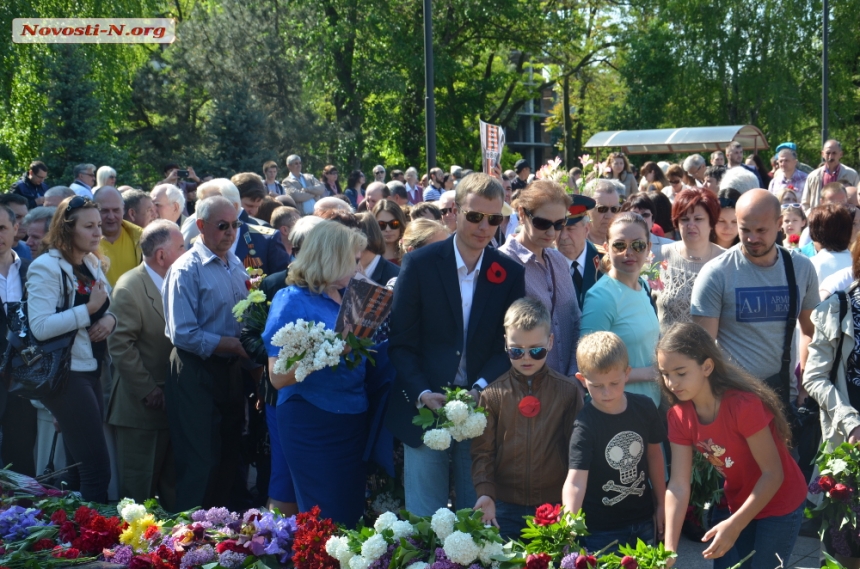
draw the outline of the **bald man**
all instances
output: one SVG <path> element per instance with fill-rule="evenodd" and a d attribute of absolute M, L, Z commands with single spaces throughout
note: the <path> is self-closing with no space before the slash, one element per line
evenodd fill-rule
<path fill-rule="evenodd" d="M 755 189 L 747 192 L 737 201 L 736 210 L 740 243 L 704 266 L 693 286 L 691 309 L 693 321 L 701 325 L 716 339 L 723 350 L 752 375 L 776 387 L 784 402 L 796 394 L 796 382 L 792 380 L 796 362 L 800 361 L 802 372 L 805 365 L 808 345 L 814 331 L 809 315 L 818 302 L 818 281 L 812 263 L 802 254 L 782 248 L 775 243 L 782 221 L 779 200 L 765 189 Z M 794 343 L 795 317 L 800 323 L 800 353 L 791 355 L 789 364 L 783 365 L 786 331 L 790 331 L 789 354 Z M 796 283 L 791 294 L 789 288 L 790 280 Z"/>
<path fill-rule="evenodd" d="M 102 224 L 102 238 L 100 246 L 101 253 L 111 260 L 106 275 L 111 287 L 115 286 L 120 276 L 138 266 L 142 260 L 142 252 L 139 244 L 142 228 L 123 218 L 125 209 L 123 197 L 116 188 L 109 186 L 102 186 L 95 191 L 94 201 L 99 204 Z"/>

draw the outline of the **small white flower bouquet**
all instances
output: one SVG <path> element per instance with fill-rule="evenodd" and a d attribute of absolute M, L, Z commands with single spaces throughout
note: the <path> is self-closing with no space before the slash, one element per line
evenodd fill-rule
<path fill-rule="evenodd" d="M 300 382 L 313 372 L 328 367 L 336 368 L 340 364 L 341 356 L 348 345 L 352 350 L 345 358 L 347 369 L 353 369 L 360 363 L 362 357 L 367 357 L 373 364 L 369 348 L 371 344 L 370 340 L 358 339 L 352 333 L 345 339 L 322 323 L 299 319 L 286 325 L 275 333 L 271 342 L 274 347 L 281 347 L 273 371 L 277 374 L 285 374 L 294 368 L 296 381 Z"/>
<path fill-rule="evenodd" d="M 477 437 L 483 434 L 487 424 L 486 411 L 482 408 L 477 406 L 468 392 L 460 388 L 450 389 L 446 388 L 446 404 L 435 412 L 425 407 L 419 410 L 419 414 L 413 418 L 413 423 L 427 430 L 424 434 L 423 443 L 433 450 L 445 450 L 449 448 L 452 438 L 459 442 Z"/>

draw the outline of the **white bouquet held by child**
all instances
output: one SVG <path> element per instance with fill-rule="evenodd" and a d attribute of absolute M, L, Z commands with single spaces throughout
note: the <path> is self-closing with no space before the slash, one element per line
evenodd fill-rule
<path fill-rule="evenodd" d="M 312 372 L 329 367 L 336 367 L 340 362 L 340 358 L 346 346 L 345 340 L 331 329 L 327 329 L 323 323 L 309 322 L 299 319 L 294 322 L 288 324 L 275 333 L 272 339 L 272 346 L 281 347 L 273 371 L 277 374 L 287 374 L 291 369 L 295 369 L 295 378 L 297 382 L 302 382 Z"/>
<path fill-rule="evenodd" d="M 427 430 L 424 434 L 423 443 L 433 450 L 445 450 L 449 448 L 452 438 L 458 442 L 475 438 L 483 434 L 487 424 L 486 413 L 484 409 L 477 406 L 468 392 L 459 388 L 451 389 L 446 389 L 446 404 L 435 412 L 423 407 L 417 416 L 413 419 L 413 423 Z"/>

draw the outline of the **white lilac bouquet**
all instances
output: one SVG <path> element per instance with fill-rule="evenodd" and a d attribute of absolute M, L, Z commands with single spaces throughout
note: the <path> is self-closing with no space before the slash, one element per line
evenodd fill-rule
<path fill-rule="evenodd" d="M 433 450 L 445 450 L 449 448 L 452 438 L 459 442 L 477 437 L 483 434 L 487 424 L 486 411 L 482 408 L 477 406 L 469 393 L 461 388 L 450 389 L 446 388 L 446 404 L 435 412 L 425 407 L 419 410 L 419 414 L 413 418 L 413 423 L 428 431 L 424 432 L 423 443 Z"/>
<path fill-rule="evenodd" d="M 285 374 L 294 368 L 296 381 L 301 382 L 311 373 L 318 370 L 339 365 L 341 356 L 347 344 L 343 338 L 320 322 L 307 322 L 301 318 L 288 324 L 275 333 L 271 341 L 272 345 L 280 348 L 277 360 L 274 366 L 274 374 Z"/>

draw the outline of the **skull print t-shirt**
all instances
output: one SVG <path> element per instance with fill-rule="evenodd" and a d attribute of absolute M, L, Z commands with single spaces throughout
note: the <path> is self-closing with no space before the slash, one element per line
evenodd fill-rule
<path fill-rule="evenodd" d="M 649 520 L 654 512 L 652 493 L 648 477 L 647 444 L 661 444 L 666 436 L 664 425 L 650 397 L 626 392 L 627 408 L 621 414 L 608 414 L 599 410 L 589 401 L 576 417 L 569 452 L 569 469 L 588 471 L 588 479 L 582 507 L 589 531 L 604 531 Z"/>
<path fill-rule="evenodd" d="M 805 480 L 798 466 L 791 456 L 785 443 L 779 440 L 775 432 L 772 414 L 755 394 L 728 389 L 722 397 L 716 419 L 706 426 L 700 423 L 693 403 L 689 401 L 673 406 L 668 413 L 669 439 L 672 443 L 692 447 L 703 455 L 725 479 L 724 490 L 730 511 L 736 512 L 751 493 L 762 473 L 752 453 L 746 439 L 765 428 L 769 428 L 777 447 L 784 474 L 784 480 L 778 491 L 754 519 L 786 515 L 797 509 L 805 500 L 807 492 Z"/>

